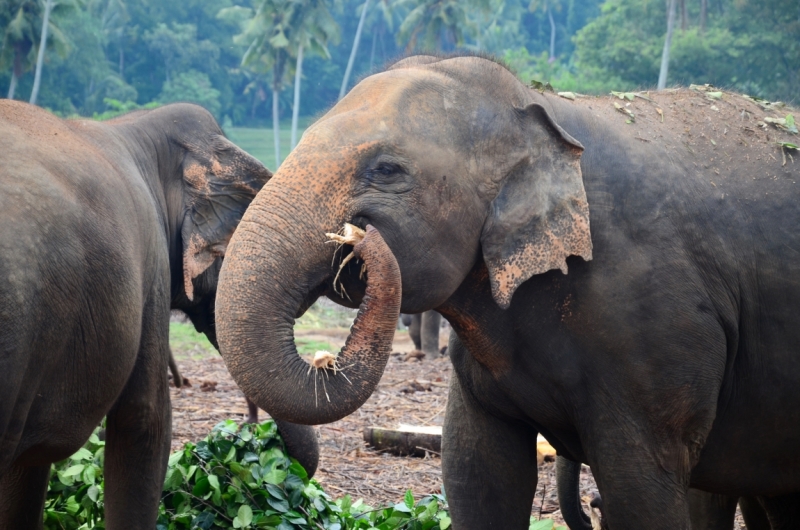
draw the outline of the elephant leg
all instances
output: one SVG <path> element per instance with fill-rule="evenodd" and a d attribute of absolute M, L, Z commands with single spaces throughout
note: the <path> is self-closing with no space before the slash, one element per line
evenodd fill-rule
<path fill-rule="evenodd" d="M 413 314 L 415 315 L 411 315 L 411 322 L 408 328 L 409 335 L 413 343 L 416 350 L 421 350 L 421 339 L 420 335 L 421 329 L 421 319 L 422 315 L 418 314 Z"/>
<path fill-rule="evenodd" d="M 297 460 L 304 467 L 310 478 L 315 474 L 319 460 L 319 448 L 317 436 L 315 429 L 311 426 L 296 424 L 279 420 L 275 420 L 279 432 L 284 441 L 289 455 Z"/>
<path fill-rule="evenodd" d="M 435 358 L 439 356 L 439 341 L 441 322 L 441 315 L 437 312 L 432 310 L 424 312 L 421 316 L 421 350 L 430 358 Z"/>
<path fill-rule="evenodd" d="M 252 402 L 249 398 L 246 397 L 246 401 L 248 409 L 248 417 L 245 423 L 253 424 L 258 423 L 258 408 L 256 404 Z"/>
<path fill-rule="evenodd" d="M 155 526 L 158 505 L 161 495 L 169 455 L 171 436 L 171 415 L 168 385 L 163 375 L 167 368 L 169 354 L 168 339 L 168 311 L 165 306 L 163 316 L 159 319 L 156 310 L 150 317 L 151 325 L 144 325 L 138 359 L 122 393 L 108 414 L 106 426 L 105 475 L 106 479 L 105 502 L 106 530 L 152 530 Z"/>
<path fill-rule="evenodd" d="M 691 488 L 688 493 L 689 508 L 692 530 L 731 530 L 733 527 L 738 497 L 711 493 Z"/>
<path fill-rule="evenodd" d="M 739 505 L 747 530 L 770 530 L 772 528 L 764 508 L 755 497 L 739 497 Z"/>
<path fill-rule="evenodd" d="M 791 494 L 773 497 L 759 497 L 759 501 L 766 511 L 766 514 L 771 525 L 771 530 L 797 530 L 800 526 L 800 493 Z"/>
<path fill-rule="evenodd" d="M 689 513 L 688 486 L 690 473 L 688 448 L 679 440 L 664 438 L 657 441 L 638 435 L 642 424 L 637 422 L 634 415 L 616 410 L 617 422 L 611 429 L 607 423 L 600 429 L 593 429 L 596 434 L 593 448 L 588 455 L 594 476 L 602 496 L 603 517 L 609 528 L 616 530 L 691 530 L 691 522 Z"/>
<path fill-rule="evenodd" d="M 490 415 L 467 394 L 454 376 L 451 381 L 442 440 L 442 470 L 445 489 L 451 510 L 452 523 L 455 530 L 483 530 L 488 529 L 527 530 L 537 481 L 536 432 L 524 425 L 507 422 Z"/>
<path fill-rule="evenodd" d="M 50 465 L 30 467 L 12 465 L 0 479 L 0 528 L 5 529 L 34 530 L 42 528 L 43 511 L 45 498 L 50 471 Z"/>

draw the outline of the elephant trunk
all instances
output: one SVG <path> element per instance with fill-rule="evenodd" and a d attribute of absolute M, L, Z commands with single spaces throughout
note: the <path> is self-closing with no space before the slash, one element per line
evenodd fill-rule
<path fill-rule="evenodd" d="M 367 287 L 350 334 L 342 351 L 337 355 L 325 355 L 312 366 L 299 357 L 294 341 L 293 328 L 295 316 L 312 301 L 312 295 L 321 283 L 329 279 L 333 247 L 324 243 L 322 229 L 307 216 L 300 215 L 291 205 L 297 203 L 281 195 L 280 189 L 273 189 L 268 197 L 262 192 L 248 211 L 230 243 L 220 276 L 217 298 L 217 333 L 222 355 L 233 378 L 248 397 L 276 419 L 309 425 L 333 422 L 353 412 L 367 400 L 377 386 L 389 357 L 401 299 L 400 271 L 394 256 L 376 229 L 368 225 L 364 238 L 353 247 L 354 256 L 364 261 L 367 277 Z"/>

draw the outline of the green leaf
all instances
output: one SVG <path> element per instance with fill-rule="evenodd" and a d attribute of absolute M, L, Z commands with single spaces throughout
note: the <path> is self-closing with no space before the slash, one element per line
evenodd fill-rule
<path fill-rule="evenodd" d="M 279 484 L 283 482 L 286 478 L 288 474 L 286 471 L 284 471 L 274 468 L 264 475 L 263 479 L 265 483 L 272 484 Z"/>
<path fill-rule="evenodd" d="M 81 474 L 84 470 L 86 466 L 82 464 L 77 464 L 70 467 L 63 472 L 63 476 L 69 477 L 72 476 L 77 476 Z"/>
<path fill-rule="evenodd" d="M 97 502 L 99 497 L 100 491 L 98 487 L 95 485 L 93 485 L 88 488 L 86 494 L 93 502 Z"/>
<path fill-rule="evenodd" d="M 537 521 L 532 521 L 529 527 L 529 530 L 551 530 L 554 524 L 553 520 L 549 519 L 544 519 Z"/>
<path fill-rule="evenodd" d="M 219 490 L 220 488 L 219 480 L 217 476 L 212 474 L 207 477 L 210 487 L 215 490 Z"/>
<path fill-rule="evenodd" d="M 243 505 L 239 507 L 237 517 L 241 522 L 243 527 L 250 525 L 253 519 L 253 513 L 251 508 L 247 505 Z"/>
<path fill-rule="evenodd" d="M 70 460 L 92 460 L 94 456 L 92 452 L 85 448 L 81 448 L 75 453 L 70 457 Z"/>
<path fill-rule="evenodd" d="M 413 509 L 415 503 L 413 494 L 411 490 L 410 489 L 405 491 L 404 500 L 405 506 L 409 508 L 409 509 Z"/>

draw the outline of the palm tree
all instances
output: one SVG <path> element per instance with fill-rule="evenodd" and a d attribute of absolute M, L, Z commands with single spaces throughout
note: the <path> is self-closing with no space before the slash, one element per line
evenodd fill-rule
<path fill-rule="evenodd" d="M 325 0 L 301 0 L 296 2 L 290 21 L 293 42 L 296 46 L 296 58 L 292 123 L 291 134 L 291 149 L 294 149 L 297 142 L 297 131 L 300 103 L 300 88 L 304 53 L 306 49 L 326 58 L 331 58 L 327 46 L 328 42 L 338 40 L 339 34 L 339 28 L 329 11 Z"/>
<path fill-rule="evenodd" d="M 418 48 L 435 51 L 441 51 L 446 42 L 458 47 L 464 46 L 465 36 L 472 36 L 477 35 L 477 26 L 467 15 L 478 10 L 489 10 L 489 0 L 400 0 L 397 5 L 411 9 L 401 24 L 397 34 L 397 40 L 399 44 L 406 43 L 406 50 L 411 51 Z"/>
<path fill-rule="evenodd" d="M 358 48 L 365 19 L 369 8 L 370 0 L 366 0 L 364 4 L 361 7 L 361 12 L 357 28 L 354 39 L 340 91 L 338 100 L 341 100 L 345 94 Z"/>
<path fill-rule="evenodd" d="M 555 60 L 555 49 L 556 27 L 553 15 L 553 10 L 560 10 L 561 6 L 559 0 L 531 0 L 529 7 L 529 11 L 533 12 L 542 9 L 548 16 L 551 31 L 550 38 L 549 59 L 551 62 Z"/>
<path fill-rule="evenodd" d="M 44 15 L 47 9 L 45 1 L 39 0 L 12 0 L 0 11 L 0 27 L 2 32 L 0 44 L 0 69 L 12 67 L 12 75 L 7 97 L 13 100 L 19 78 L 38 63 L 37 56 L 43 54 L 42 43 L 49 44 L 60 57 L 66 56 L 69 50 L 68 41 L 56 23 L 58 16 L 63 12 L 76 7 L 75 1 L 59 1 L 52 4 L 52 14 L 44 24 Z"/>
<path fill-rule="evenodd" d="M 291 0 L 261 0 L 252 18 L 245 22 L 242 33 L 234 37 L 234 42 L 247 46 L 241 64 L 259 74 L 272 73 L 272 103 L 273 127 L 276 168 L 281 164 L 279 129 L 279 96 L 282 89 L 291 43 L 288 35 L 291 31 L 291 19 L 295 2 Z M 220 12 L 219 17 L 224 18 L 240 15 L 242 8 L 229 8 Z"/>
<path fill-rule="evenodd" d="M 4 9 L 0 14 L 7 20 L 2 20 L 4 29 L 0 46 L 0 66 L 4 69 L 10 65 L 12 69 L 11 80 L 7 96 L 8 99 L 13 99 L 15 94 L 17 84 L 19 79 L 34 63 L 32 54 L 37 37 L 36 26 L 31 22 L 39 16 L 38 3 L 32 0 L 20 0 L 12 4 L 9 9 Z"/>
<path fill-rule="evenodd" d="M 660 90 L 665 88 L 668 74 L 669 57 L 672 37 L 674 29 L 674 24 L 676 5 L 676 0 L 670 0 L 669 3 L 667 17 L 667 30 L 662 56 L 659 77 L 657 87 Z"/>
<path fill-rule="evenodd" d="M 30 104 L 35 105 L 38 95 L 40 85 L 42 65 L 44 58 L 44 53 L 46 48 L 47 38 L 50 16 L 52 8 L 53 0 L 46 0 L 45 9 L 43 16 L 42 23 L 41 36 L 35 70 L 34 82 L 29 102 Z"/>

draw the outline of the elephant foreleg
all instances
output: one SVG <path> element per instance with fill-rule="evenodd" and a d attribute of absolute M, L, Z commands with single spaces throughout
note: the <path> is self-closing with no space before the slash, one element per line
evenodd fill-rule
<path fill-rule="evenodd" d="M 432 310 L 424 312 L 421 316 L 421 327 L 420 336 L 421 350 L 430 358 L 435 358 L 439 356 L 439 342 L 441 322 L 441 315 L 437 312 Z"/>
<path fill-rule="evenodd" d="M 50 465 L 30 467 L 12 465 L 0 479 L 0 528 L 5 529 L 34 530 L 42 528 L 42 515 L 45 497 L 50 471 Z"/>
<path fill-rule="evenodd" d="M 739 497 L 739 505 L 747 530 L 771 530 L 771 526 L 764 507 L 760 504 L 757 498 L 753 497 Z"/>
<path fill-rule="evenodd" d="M 733 527 L 738 497 L 711 493 L 691 488 L 688 493 L 689 508 L 692 530 L 731 530 Z"/>
<path fill-rule="evenodd" d="M 537 482 L 536 433 L 525 425 L 513 424 L 490 415 L 471 399 L 454 376 L 451 380 L 442 443 L 442 473 L 455 530 L 483 530 L 487 529 L 520 530 L 527 529 Z"/>

